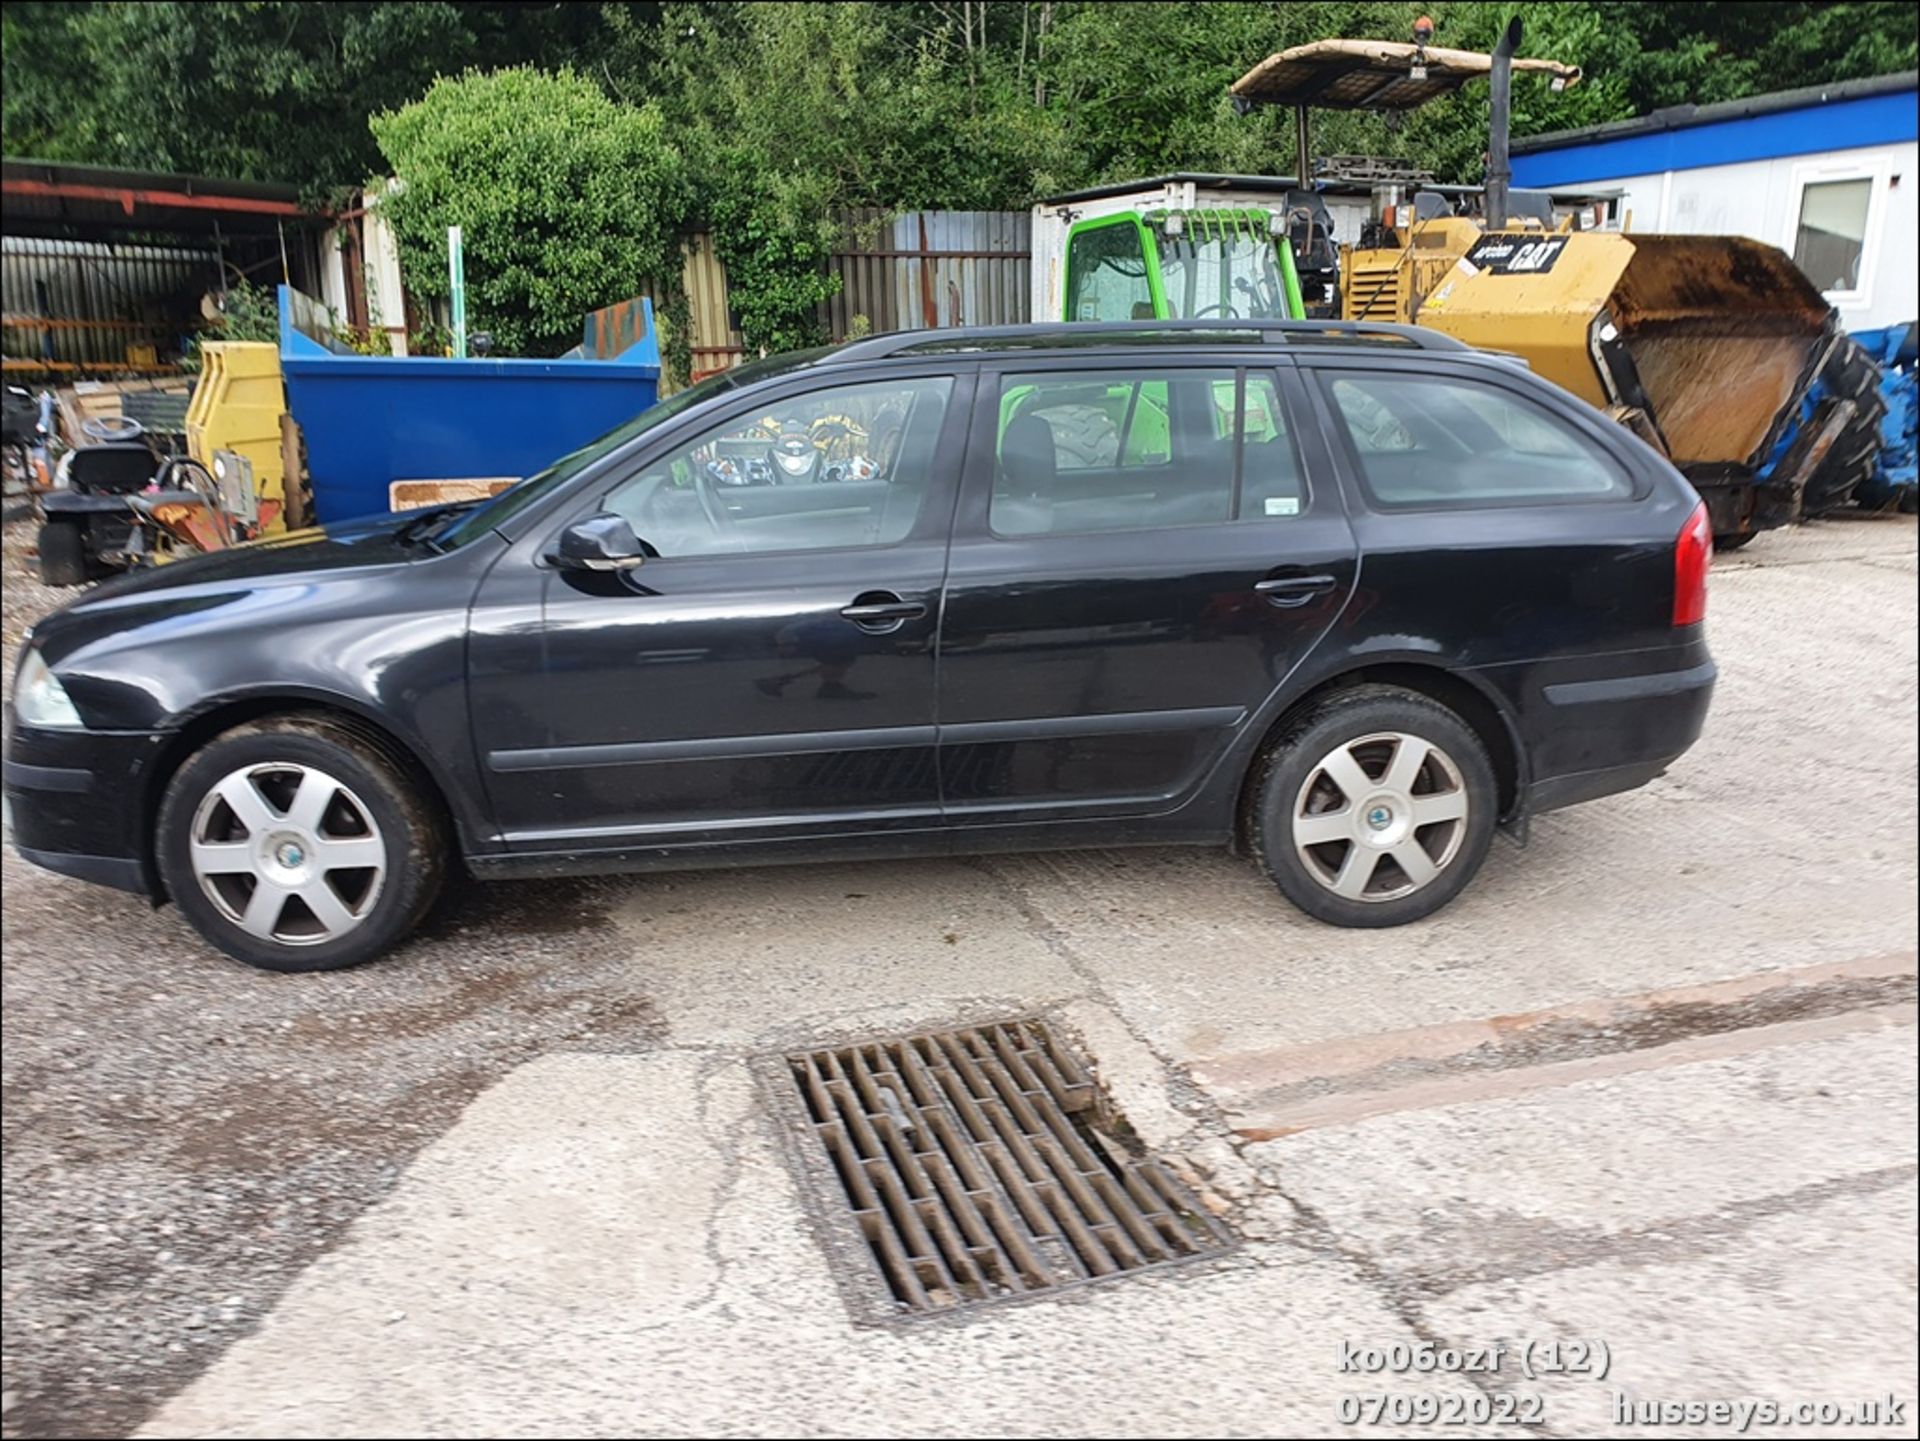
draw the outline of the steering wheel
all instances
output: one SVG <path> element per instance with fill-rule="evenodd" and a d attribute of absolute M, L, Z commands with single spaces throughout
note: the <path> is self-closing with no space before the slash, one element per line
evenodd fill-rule
<path fill-rule="evenodd" d="M 125 415 L 102 415 L 88 418 L 81 423 L 80 429 L 87 438 L 103 443 L 122 442 L 136 440 L 145 435 L 145 427 L 137 420 Z"/>
<path fill-rule="evenodd" d="M 1223 313 L 1228 318 L 1241 318 L 1238 309 L 1227 303 L 1222 303 L 1200 309 L 1195 312 L 1191 318 L 1203 318 L 1208 315 L 1216 313 Z"/>
<path fill-rule="evenodd" d="M 706 519 L 717 535 L 728 535 L 733 531 L 734 521 L 717 492 L 713 477 L 705 465 L 699 465 L 695 467 L 694 484 L 695 493 Z"/>

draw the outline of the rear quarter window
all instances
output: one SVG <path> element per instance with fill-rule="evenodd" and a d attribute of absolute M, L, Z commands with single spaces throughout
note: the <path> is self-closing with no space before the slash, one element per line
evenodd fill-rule
<path fill-rule="evenodd" d="M 1503 387 L 1469 376 L 1423 376 L 1394 372 L 1334 372 L 1318 378 L 1345 433 L 1364 489 L 1373 505 L 1387 509 L 1517 506 L 1629 498 L 1634 492 L 1628 472 L 1603 447 L 1536 402 Z"/>

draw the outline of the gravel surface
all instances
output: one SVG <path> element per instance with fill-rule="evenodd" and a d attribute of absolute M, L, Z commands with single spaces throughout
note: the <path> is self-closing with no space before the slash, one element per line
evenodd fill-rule
<path fill-rule="evenodd" d="M 1727 974 L 1717 954 L 1736 945 L 1758 967 L 1767 938 L 1791 926 L 1745 890 L 1765 881 L 1801 917 L 1820 877 L 1788 872 L 1786 860 L 1732 823 L 1712 778 L 1747 749 L 1783 766 L 1826 744 L 1817 724 L 1834 702 L 1816 651 L 1827 633 L 1782 623 L 1780 673 L 1734 620 L 1738 584 L 1718 599 L 1731 654 L 1742 643 L 1751 675 L 1730 679 L 1716 704 L 1717 752 L 1658 788 L 1545 828 L 1522 859 L 1500 850 L 1467 907 L 1410 933 L 1335 933 L 1292 920 L 1248 867 L 1196 852 L 1046 858 L 986 867 L 925 862 L 856 871 L 510 884 L 456 890 L 419 939 L 376 967 L 293 979 L 251 971 L 211 952 L 172 909 L 41 872 L 5 849 L 0 1084 L 4 1085 L 4 1420 L 5 1436 L 123 1436 L 254 1328 L 305 1265 L 332 1246 L 480 1090 L 529 1059 L 560 1050 L 625 1053 L 697 1070 L 699 1047 L 756 1045 L 774 1017 L 864 1015 L 883 1002 L 919 1011 L 955 987 L 1017 1007 L 1077 992 L 1082 956 L 1098 956 L 1102 986 L 1172 1053 L 1216 1054 L 1415 1023 L 1383 1012 L 1400 997 L 1425 1019 L 1512 1009 L 1604 990 L 1554 927 L 1579 929 L 1592 852 L 1613 846 L 1615 895 L 1648 882 L 1633 862 L 1645 850 L 1667 885 L 1692 866 L 1667 864 L 1674 845 L 1697 843 L 1706 880 L 1735 908 L 1700 977 L 1630 927 L 1619 960 L 1648 973 L 1615 981 L 1628 991 Z M 1744 603 L 1759 617 L 1786 592 L 1825 599 L 1816 567 L 1864 548 L 1873 522 L 1771 536 L 1723 564 L 1746 575 Z M 27 625 L 66 596 L 30 578 L 30 525 L 4 526 L 4 677 Z M 1826 911 L 1802 962 L 1887 948 L 1856 902 Z M 1856 700 L 1870 717 L 1910 710 L 1910 672 L 1890 664 L 1879 691 Z M 1879 543 L 1865 565 L 1912 574 L 1912 521 L 1901 520 L 1899 554 Z M 1863 642 L 1847 632 L 1840 679 L 1856 687 Z M 407 1328 L 383 1304 L 372 1324 L 399 1346 Z M 1901 816 L 1909 790 L 1871 798 Z M 662 1015 L 672 1015 L 682 1052 L 668 1053 Z M 1726 861 L 1726 836 L 1740 836 L 1747 860 Z M 1209 964 L 1192 966 L 1194 937 L 1207 937 Z M 1512 956 L 1547 954 L 1551 976 Z M 496 1185 L 530 1161 L 513 1153 Z"/>
<path fill-rule="evenodd" d="M 560 882 L 458 887 L 417 942 L 378 967 L 287 981 L 219 958 L 199 941 L 173 907 L 155 911 L 140 898 L 63 879 L 22 862 L 7 845 L 3 863 L 4 1114 L 4 1435 L 44 1437 L 123 1435 L 268 1310 L 290 1279 L 393 1183 L 409 1159 L 448 1126 L 472 1095 L 529 1057 L 569 1048 L 615 1051 L 649 1047 L 658 1032 L 652 1005 L 611 953 L 606 883 Z M 5 525 L 4 630 L 7 684 L 24 629 L 67 596 L 32 579 L 30 524 Z"/>

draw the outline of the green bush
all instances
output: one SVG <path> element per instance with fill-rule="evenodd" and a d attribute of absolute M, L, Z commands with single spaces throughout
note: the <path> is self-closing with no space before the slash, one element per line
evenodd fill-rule
<path fill-rule="evenodd" d="M 686 221 L 690 195 L 685 162 L 655 105 L 619 105 L 570 69 L 550 74 L 525 68 L 439 79 L 416 103 L 371 118 L 372 132 L 401 185 L 378 202 L 399 242 L 403 275 L 411 292 L 430 298 L 449 294 L 445 230 L 462 226 L 469 331 L 491 331 L 499 355 L 558 354 L 579 341 L 585 312 L 638 294 L 650 276 L 678 280 L 678 236 Z"/>
<path fill-rule="evenodd" d="M 827 273 L 834 227 L 822 207 L 811 220 L 793 212 L 769 186 L 752 182 L 750 171 L 740 168 L 719 172 L 740 177 L 711 187 L 705 205 L 712 218 L 715 251 L 726 270 L 728 299 L 748 351 L 780 352 L 822 343 L 817 306 L 839 291 L 839 279 Z"/>

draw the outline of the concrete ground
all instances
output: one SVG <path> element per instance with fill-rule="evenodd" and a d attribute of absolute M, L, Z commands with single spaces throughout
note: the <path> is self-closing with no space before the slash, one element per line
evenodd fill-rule
<path fill-rule="evenodd" d="M 1441 917 L 1392 932 L 1338 932 L 1298 917 L 1246 863 L 1208 852 L 1134 851 L 721 873 L 497 890 L 385 964 L 339 977 L 259 977 L 210 956 L 175 914 L 6 863 L 6 1428 L 8 1435 L 1286 1435 L 1916 1435 L 1916 544 L 1911 520 L 1842 520 L 1766 537 L 1716 566 L 1709 624 L 1724 677 L 1705 737 L 1668 777 L 1639 792 L 1541 818 L 1526 850 L 1499 844 L 1477 883 Z M 1082 1041 L 1134 1127 L 1225 1203 L 1243 1244 L 1219 1259 L 930 1323 L 856 1326 L 824 1259 L 836 1222 L 809 1209 L 751 1061 L 795 1046 L 1038 1010 Z"/>

